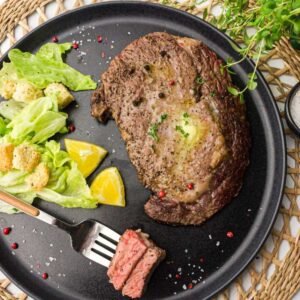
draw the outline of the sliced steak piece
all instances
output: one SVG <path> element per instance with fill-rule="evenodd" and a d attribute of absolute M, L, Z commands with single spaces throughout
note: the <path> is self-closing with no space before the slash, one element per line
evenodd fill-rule
<path fill-rule="evenodd" d="M 114 256 L 112 260 L 107 273 L 110 280 L 116 290 L 122 290 L 122 294 L 134 298 L 141 297 L 145 290 L 148 282 L 153 272 L 157 266 L 165 257 L 165 251 L 156 246 L 153 241 L 149 239 L 149 235 L 144 233 L 139 230 L 126 230 L 124 234 L 121 237 Z"/>
<path fill-rule="evenodd" d="M 111 63 L 108 69 L 101 77 L 102 83 L 98 91 L 94 93 L 91 104 L 93 116 L 104 123 L 109 115 L 116 121 L 125 144 L 131 161 L 136 168 L 139 178 L 147 188 L 152 190 L 153 194 L 145 206 L 146 213 L 152 218 L 158 221 L 175 224 L 201 224 L 228 203 L 236 196 L 242 186 L 243 176 L 249 161 L 250 136 L 245 111 L 245 105 L 237 98 L 232 96 L 226 89 L 232 85 L 230 77 L 215 53 L 200 41 L 159 32 L 149 34 L 136 40 L 126 47 Z M 158 194 L 166 196 L 158 198 Z"/>
<path fill-rule="evenodd" d="M 122 294 L 129 297 L 134 299 L 136 298 L 140 298 L 143 294 L 146 289 L 148 283 L 152 274 L 158 265 L 165 257 L 165 251 L 155 246 L 147 249 L 146 253 L 145 253 L 132 272 L 122 290 Z"/>
<path fill-rule="evenodd" d="M 107 273 L 110 280 L 116 290 L 121 290 L 132 271 L 147 250 L 150 244 L 141 234 L 133 230 L 126 230 L 122 236 L 117 247 L 116 252 L 112 260 Z"/>

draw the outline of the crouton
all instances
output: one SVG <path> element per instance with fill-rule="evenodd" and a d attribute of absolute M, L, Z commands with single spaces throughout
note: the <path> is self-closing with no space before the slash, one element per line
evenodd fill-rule
<path fill-rule="evenodd" d="M 11 144 L 0 144 L 0 171 L 2 172 L 6 172 L 11 170 L 13 166 L 13 156 L 14 146 Z"/>
<path fill-rule="evenodd" d="M 14 100 L 22 102 L 27 102 L 27 103 L 40 98 L 43 97 L 43 93 L 42 90 L 39 89 L 29 82 L 25 81 L 20 81 L 16 84 L 16 88 L 15 91 L 12 96 Z"/>
<path fill-rule="evenodd" d="M 19 145 L 14 149 L 13 154 L 13 168 L 28 172 L 32 172 L 37 165 L 39 164 L 41 157 L 40 153 L 32 146 L 28 145 Z"/>
<path fill-rule="evenodd" d="M 12 99 L 12 97 L 16 89 L 16 82 L 14 80 L 10 80 L 6 79 L 7 80 L 3 80 L 3 82 L 1 86 L 0 93 L 0 94 L 4 99 L 8 100 Z"/>
<path fill-rule="evenodd" d="M 27 184 L 29 184 L 32 189 L 38 191 L 42 189 L 42 188 L 46 186 L 49 180 L 50 174 L 48 167 L 43 163 L 40 163 L 35 169 L 33 173 L 29 175 L 26 179 Z"/>
<path fill-rule="evenodd" d="M 60 83 L 53 83 L 48 85 L 44 92 L 46 96 L 55 96 L 57 99 L 57 101 L 59 109 L 63 109 L 64 108 L 71 103 L 74 99 L 73 95 L 72 95 L 64 85 Z"/>

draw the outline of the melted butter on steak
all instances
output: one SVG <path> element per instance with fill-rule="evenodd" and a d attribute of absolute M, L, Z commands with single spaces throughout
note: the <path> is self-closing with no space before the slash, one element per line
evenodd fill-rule
<path fill-rule="evenodd" d="M 125 142 L 130 159 L 137 170 L 139 178 L 145 186 L 153 191 L 153 195 L 145 206 L 145 211 L 150 217 L 163 222 L 181 224 L 200 224 L 220 209 L 236 195 L 241 187 L 243 174 L 249 161 L 249 150 L 250 142 L 248 126 L 245 117 L 245 106 L 227 92 L 227 87 L 232 85 L 230 77 L 225 70 L 221 71 L 222 62 L 217 58 L 216 54 L 207 48 L 202 42 L 187 38 L 180 38 L 164 33 L 151 33 L 131 43 L 112 61 L 107 71 L 101 75 L 102 85 L 92 98 L 92 115 L 102 121 L 110 114 L 117 124 Z M 163 189 L 166 193 L 166 197 L 160 199 L 155 195 Z M 195 186 L 191 191 L 187 187 L 190 182 Z"/>

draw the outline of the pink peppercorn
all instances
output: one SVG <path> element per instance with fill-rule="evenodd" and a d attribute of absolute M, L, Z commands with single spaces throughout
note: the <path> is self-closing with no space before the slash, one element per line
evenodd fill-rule
<path fill-rule="evenodd" d="M 187 187 L 189 190 L 193 190 L 194 188 L 194 184 L 193 183 L 189 183 L 187 186 Z"/>
<path fill-rule="evenodd" d="M 19 245 L 16 243 L 12 243 L 11 246 L 12 249 L 18 249 Z"/>
<path fill-rule="evenodd" d="M 234 233 L 232 231 L 228 231 L 226 234 L 228 238 L 233 238 L 234 237 Z"/>
<path fill-rule="evenodd" d="M 9 227 L 7 227 L 3 229 L 3 234 L 6 235 L 10 234 L 11 230 L 11 228 Z"/>
<path fill-rule="evenodd" d="M 158 192 L 158 197 L 160 198 L 164 198 L 166 195 L 165 191 L 163 190 L 162 190 Z"/>
<path fill-rule="evenodd" d="M 103 39 L 101 35 L 98 35 L 97 38 L 98 43 L 102 43 Z"/>
<path fill-rule="evenodd" d="M 72 45 L 73 49 L 78 49 L 79 48 L 79 44 L 76 42 L 75 41 Z"/>
<path fill-rule="evenodd" d="M 58 37 L 56 35 L 52 37 L 52 42 L 57 43 L 58 41 Z"/>

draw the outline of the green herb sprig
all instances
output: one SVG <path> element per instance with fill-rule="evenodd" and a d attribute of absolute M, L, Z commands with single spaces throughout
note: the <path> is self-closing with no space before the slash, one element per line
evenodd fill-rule
<path fill-rule="evenodd" d="M 198 85 L 202 85 L 205 81 L 204 80 L 201 76 L 197 76 L 195 80 Z"/>
<path fill-rule="evenodd" d="M 245 88 L 241 91 L 229 86 L 228 91 L 233 95 L 242 97 L 243 93 L 247 90 L 254 90 L 257 85 L 257 79 L 255 73 L 261 56 L 268 50 L 272 49 L 282 36 L 287 36 L 295 49 L 300 49 L 300 0 L 256 0 L 254 6 L 249 6 L 249 1 L 245 0 L 225 0 L 222 5 L 223 11 L 219 17 L 213 17 L 211 22 L 235 40 L 242 40 L 244 44 L 241 48 L 232 43 L 232 47 L 241 55 L 241 60 L 235 61 L 231 58 L 228 59 L 225 66 L 229 72 L 231 67 L 243 61 L 248 56 L 256 60 L 255 68 L 254 72 L 248 75 L 248 82 Z M 256 31 L 250 35 L 248 29 L 253 27 Z"/>
<path fill-rule="evenodd" d="M 232 47 L 241 55 L 241 59 L 235 61 L 230 57 L 226 60 L 226 65 L 221 68 L 221 74 L 226 67 L 228 73 L 233 74 L 235 73 L 229 68 L 243 61 L 247 56 L 256 60 L 255 71 L 257 69 L 260 58 L 268 50 L 272 49 L 282 36 L 287 37 L 294 48 L 300 50 L 300 0 L 259 0 L 253 1 L 254 5 L 249 5 L 250 0 L 224 0 L 221 5 L 223 10 L 219 16 L 210 17 L 209 21 L 236 41 L 244 41 L 241 48 L 232 42 Z M 257 85 L 257 80 L 255 72 L 248 75 L 248 81 L 246 87 L 241 91 L 229 86 L 228 91 L 235 96 L 239 96 L 241 101 L 243 101 L 243 93 L 247 90 L 254 90 Z M 194 0 L 188 1 L 189 9 L 193 9 L 197 6 L 209 1 L 207 0 Z M 161 3 L 173 6 L 178 7 L 179 3 L 175 0 L 160 0 Z M 203 19 L 208 19 L 208 10 L 206 7 L 203 12 Z M 196 82 L 199 85 L 204 83 L 202 77 L 197 77 Z M 249 34 L 248 28 L 255 28 L 254 34 Z"/>
<path fill-rule="evenodd" d="M 187 138 L 189 135 L 189 133 L 184 131 L 185 130 L 181 127 L 183 126 L 177 125 L 176 124 L 175 130 L 179 132 L 184 138 Z"/>
<path fill-rule="evenodd" d="M 190 115 L 186 112 L 182 114 L 184 115 L 182 116 L 184 121 L 184 124 L 187 125 L 189 124 L 189 120 L 188 122 Z"/>
<path fill-rule="evenodd" d="M 168 115 L 166 114 L 162 114 L 160 117 L 159 121 L 154 123 L 150 125 L 148 132 L 148 135 L 152 137 L 155 141 L 159 141 L 158 132 L 159 125 L 160 125 L 167 119 Z"/>
<path fill-rule="evenodd" d="M 155 141 L 156 141 L 160 140 L 158 138 L 157 132 L 158 134 L 158 124 L 156 123 L 152 124 L 151 124 L 148 131 L 148 135 L 152 137 Z"/>

